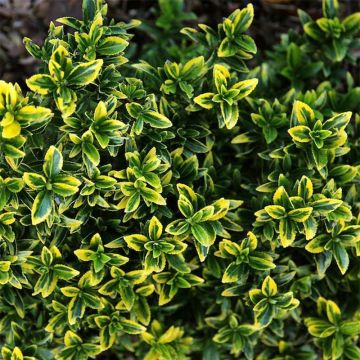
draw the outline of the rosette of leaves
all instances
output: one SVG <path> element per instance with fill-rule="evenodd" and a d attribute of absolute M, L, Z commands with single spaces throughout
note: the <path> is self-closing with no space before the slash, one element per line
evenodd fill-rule
<path fill-rule="evenodd" d="M 173 299 L 180 289 L 189 289 L 193 287 L 201 285 L 205 281 L 200 277 L 190 273 L 184 273 L 173 271 L 165 271 L 158 274 L 155 274 L 152 276 L 156 284 L 156 290 L 159 295 L 159 300 L 158 302 L 160 306 L 164 305 L 168 303 Z"/>
<path fill-rule="evenodd" d="M 50 218 L 50 214 L 54 219 L 56 207 L 55 202 L 55 197 L 65 198 L 74 195 L 79 189 L 81 182 L 76 178 L 70 175 L 66 175 L 62 170 L 63 166 L 63 157 L 60 151 L 55 146 L 51 146 L 46 153 L 43 165 L 43 175 L 36 173 L 25 172 L 23 177 L 24 183 L 31 189 L 37 193 L 32 205 L 31 212 L 32 225 L 36 225 Z"/>
<path fill-rule="evenodd" d="M 5 139 L 12 139 L 18 137 L 21 133 L 22 129 L 25 128 L 37 126 L 38 127 L 45 124 L 50 121 L 53 115 L 50 109 L 43 107 L 28 104 L 29 99 L 23 96 L 20 88 L 17 83 L 14 85 L 0 80 L 0 125 L 2 128 L 1 137 Z"/>
<path fill-rule="evenodd" d="M 251 357 L 253 353 L 253 345 L 255 334 L 258 330 L 256 326 L 252 324 L 240 323 L 240 318 L 233 313 L 227 320 L 227 324 L 218 330 L 218 332 L 214 335 L 213 339 L 215 343 L 222 344 L 228 344 L 232 347 L 230 353 L 237 357 L 242 351 L 246 357 Z"/>
<path fill-rule="evenodd" d="M 168 62 L 164 65 L 163 71 L 167 78 L 165 79 L 160 88 L 165 94 L 174 94 L 181 93 L 186 96 L 190 99 L 193 97 L 194 88 L 192 83 L 198 84 L 196 83 L 202 78 L 207 71 L 204 58 L 205 57 L 201 56 L 190 60 L 184 64 L 180 64 Z"/>
<path fill-rule="evenodd" d="M 307 156 L 322 175 L 329 160 L 336 156 L 336 150 L 341 155 L 341 147 L 346 143 L 347 135 L 344 129 L 349 123 L 352 113 L 349 112 L 338 114 L 326 121 L 322 121 L 322 119 L 317 119 L 313 110 L 307 105 L 299 101 L 295 101 L 293 109 L 293 121 L 295 126 L 291 127 L 288 131 L 296 145 L 304 150 Z"/>
<path fill-rule="evenodd" d="M 264 252 L 256 251 L 258 245 L 258 241 L 255 235 L 251 232 L 249 232 L 244 240 L 239 244 L 229 240 L 224 240 L 219 243 L 219 251 L 215 253 L 215 255 L 226 259 L 230 261 L 233 260 L 227 267 L 223 274 L 222 281 L 224 283 L 231 283 L 236 282 L 245 283 L 247 279 L 250 269 L 265 271 L 275 268 L 276 266 L 273 262 L 273 258 L 268 254 Z"/>
<path fill-rule="evenodd" d="M 326 71 L 330 73 L 330 68 L 331 64 L 340 62 L 346 59 L 347 61 L 354 62 L 354 57 L 351 52 L 359 46 L 354 36 L 360 31 L 360 12 L 352 14 L 342 20 L 338 18 L 339 4 L 338 0 L 327 0 L 323 2 L 323 17 L 318 19 L 314 20 L 303 10 L 299 11 L 300 19 L 301 19 L 304 31 L 309 40 L 309 45 L 312 51 L 320 52 L 325 57 L 324 61 L 326 65 Z"/>
<path fill-rule="evenodd" d="M 94 81 L 97 77 L 103 64 L 103 60 L 94 60 L 74 65 L 69 52 L 63 45 L 59 45 L 56 50 L 52 53 L 48 66 L 48 74 L 40 74 L 34 75 L 27 80 L 27 84 L 30 89 L 38 94 L 51 96 L 64 117 L 67 117 L 73 114 L 76 108 L 77 96 L 76 89 L 83 87 Z"/>
<path fill-rule="evenodd" d="M 278 132 L 277 128 L 284 127 L 288 122 L 286 111 L 286 107 L 280 103 L 277 98 L 271 105 L 266 99 L 261 99 L 257 102 L 259 103 L 258 108 L 254 103 L 252 107 L 256 109 L 257 112 L 251 114 L 251 119 L 256 125 L 262 129 L 262 133 L 264 137 L 267 144 L 269 144 L 276 140 L 278 136 Z M 237 138 L 235 137 L 231 142 L 236 144 Z"/>
<path fill-rule="evenodd" d="M 94 323 L 96 327 L 100 328 L 100 342 L 102 349 L 107 349 L 111 347 L 114 343 L 116 341 L 116 337 L 120 334 L 138 335 L 144 332 L 146 328 L 140 324 L 123 316 L 123 314 L 119 311 L 114 310 L 110 305 L 111 304 L 106 304 L 100 315 L 93 315 L 89 321 L 90 323 Z"/>
<path fill-rule="evenodd" d="M 322 349 L 324 358 L 337 359 L 344 357 L 350 359 L 356 359 L 360 354 L 360 349 L 353 341 L 360 332 L 360 324 L 359 320 L 353 319 L 348 320 L 343 318 L 343 314 L 338 306 L 334 301 L 319 297 L 317 303 L 318 317 L 311 317 L 305 318 L 305 324 L 307 327 L 310 334 L 315 337 L 316 345 Z"/>
<path fill-rule="evenodd" d="M 201 94 L 194 98 L 194 102 L 205 109 L 209 110 L 216 106 L 220 105 L 221 114 L 222 118 L 218 120 L 220 127 L 226 126 L 227 130 L 233 128 L 237 123 L 239 116 L 239 110 L 238 101 L 248 96 L 256 87 L 258 80 L 256 79 L 250 79 L 232 83 L 229 70 L 224 65 L 216 64 L 213 71 L 213 75 L 216 92 L 209 92 Z"/>
<path fill-rule="evenodd" d="M 253 39 L 245 33 L 252 23 L 254 15 L 254 10 L 252 4 L 248 4 L 246 8 L 242 9 L 237 9 L 226 18 L 224 20 L 222 24 L 219 24 L 217 31 L 204 24 L 199 24 L 200 32 L 192 28 L 183 28 L 181 32 L 204 46 L 209 53 L 216 52 L 216 55 L 223 61 L 227 63 L 237 71 L 242 72 L 247 72 L 248 70 L 245 61 L 250 60 L 258 50 Z"/>
<path fill-rule="evenodd" d="M 326 254 L 330 256 L 330 262 L 332 257 L 334 258 L 339 269 L 342 274 L 345 274 L 349 266 L 350 261 L 349 258 L 348 249 L 355 248 L 360 240 L 360 225 L 347 225 L 344 220 L 339 220 L 329 233 L 324 233 L 314 238 L 306 245 L 305 249 L 311 253 L 316 254 Z"/>
<path fill-rule="evenodd" d="M 90 173 L 100 162 L 100 151 L 105 149 L 109 152 L 111 156 L 115 156 L 119 147 L 124 143 L 124 133 L 127 129 L 127 125 L 116 119 L 117 113 L 115 112 L 116 106 L 116 100 L 110 97 L 107 102 L 100 101 L 96 107 L 92 117 L 84 117 L 89 121 L 85 121 L 74 116 L 70 117 L 64 119 L 65 124 L 62 128 L 62 130 L 69 133 L 69 138 L 74 145 L 69 155 L 70 158 L 76 158 L 80 152 L 84 163 Z"/>
<path fill-rule="evenodd" d="M 178 360 L 186 359 L 186 355 L 190 350 L 193 341 L 191 337 L 184 337 L 184 331 L 181 327 L 172 326 L 165 330 L 165 327 L 159 321 L 155 320 L 151 324 L 151 331 L 142 333 L 142 338 L 150 348 L 146 354 L 143 360 L 154 360 L 160 358 L 168 359 L 175 358 L 180 359 Z"/>
<path fill-rule="evenodd" d="M 140 155 L 138 152 L 128 152 L 126 155 L 129 165 L 127 169 L 122 171 L 116 171 L 112 173 L 117 179 L 126 180 L 119 183 L 121 191 L 115 196 L 116 200 L 120 200 L 118 207 L 120 209 L 124 209 L 125 213 L 129 213 L 129 218 L 135 212 L 141 213 L 141 210 L 144 211 L 144 205 L 147 207 L 157 205 L 163 206 L 166 205 L 166 199 L 161 195 L 162 189 L 162 181 L 159 175 L 168 169 L 168 164 L 162 164 L 156 153 L 156 148 L 152 148 L 145 154 Z"/>
<path fill-rule="evenodd" d="M 33 256 L 28 258 L 28 264 L 31 265 L 35 272 L 39 273 L 40 276 L 34 287 L 34 291 L 33 295 L 40 293 L 44 299 L 49 296 L 56 288 L 59 280 L 63 280 L 67 281 L 79 275 L 80 272 L 68 266 L 61 263 L 61 254 L 58 248 L 54 246 L 49 249 L 45 246 L 42 249 L 41 255 L 38 257 Z"/>
<path fill-rule="evenodd" d="M 185 243 L 170 236 L 163 235 L 163 226 L 159 220 L 154 215 L 151 219 L 148 225 L 147 236 L 140 234 L 134 234 L 125 236 L 124 239 L 128 247 L 136 251 L 145 251 L 146 253 L 144 261 L 144 270 L 150 273 L 163 271 L 167 263 L 179 272 L 190 272 L 190 270 L 186 264 L 181 252 L 184 252 L 187 246 Z"/>
<path fill-rule="evenodd" d="M 254 305 L 255 323 L 261 327 L 265 327 L 269 325 L 274 317 L 279 316 L 283 313 L 289 312 L 299 306 L 299 300 L 293 297 L 293 292 L 279 293 L 276 282 L 268 275 L 264 280 L 260 289 L 254 289 L 250 290 L 249 295 L 251 301 Z"/>
<path fill-rule="evenodd" d="M 111 268 L 113 266 L 120 267 L 128 262 L 130 260 L 126 257 L 115 253 L 111 253 L 104 248 L 102 240 L 100 234 L 94 234 L 91 239 L 88 246 L 79 249 L 74 251 L 74 253 L 80 261 L 86 262 L 90 262 L 91 264 L 90 274 L 92 283 L 95 284 L 99 283 L 104 276 L 107 268 Z"/>
<path fill-rule="evenodd" d="M 217 235 L 226 233 L 219 220 L 226 216 L 230 205 L 230 200 L 220 199 L 207 206 L 201 206 L 204 204 L 203 199 L 194 192 L 191 188 L 184 184 L 178 184 L 177 189 L 179 193 L 178 203 L 178 207 L 181 213 L 186 218 L 176 220 L 167 225 L 166 232 L 181 239 L 185 239 L 191 236 L 195 241 L 196 248 L 200 258 L 203 262 L 207 254 L 209 247 L 214 244 Z"/>

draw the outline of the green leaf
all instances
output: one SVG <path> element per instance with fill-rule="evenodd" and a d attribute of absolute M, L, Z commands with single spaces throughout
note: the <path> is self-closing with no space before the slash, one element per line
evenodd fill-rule
<path fill-rule="evenodd" d="M 221 112 L 225 125 L 227 129 L 232 129 L 236 124 L 238 120 L 239 115 L 238 106 L 236 103 L 232 105 L 230 105 L 226 102 L 221 102 L 220 106 L 221 108 Z"/>
<path fill-rule="evenodd" d="M 336 329 L 332 324 L 327 321 L 315 318 L 309 318 L 305 319 L 305 324 L 308 328 L 309 333 L 313 336 L 317 337 L 324 338 L 331 336 L 336 330 Z"/>
<path fill-rule="evenodd" d="M 208 247 L 212 245 L 215 241 L 216 237 L 216 233 L 214 227 L 208 222 L 204 222 L 200 223 L 191 225 L 191 231 L 196 240 L 202 245 L 206 247 Z"/>
<path fill-rule="evenodd" d="M 279 205 L 270 205 L 265 207 L 265 211 L 273 218 L 275 219 L 279 219 L 283 218 L 286 214 L 286 211 L 284 207 Z"/>
<path fill-rule="evenodd" d="M 93 20 L 95 16 L 96 10 L 95 0 L 82 0 L 82 5 L 83 17 L 85 22 L 88 22 Z"/>
<path fill-rule="evenodd" d="M 109 36 L 111 37 L 107 37 L 101 41 L 97 47 L 97 53 L 101 55 L 110 56 L 112 56 L 120 54 L 129 44 L 127 41 L 119 37 L 115 36 Z"/>
<path fill-rule="evenodd" d="M 215 94 L 208 92 L 210 93 L 205 93 L 197 96 L 194 98 L 194 102 L 200 106 L 208 110 L 213 108 L 214 106 L 212 99 Z"/>
<path fill-rule="evenodd" d="M 123 331 L 126 333 L 133 335 L 139 334 L 147 330 L 146 329 L 144 326 L 143 326 L 131 320 L 124 319 L 120 321 L 122 330 Z"/>
<path fill-rule="evenodd" d="M 318 211 L 321 215 L 325 215 L 333 211 L 339 207 L 343 202 L 341 201 L 342 200 L 325 198 L 326 199 L 321 199 L 313 202 L 311 205 L 313 209 L 313 211 Z"/>
<path fill-rule="evenodd" d="M 229 264 L 227 268 L 226 268 L 222 278 L 222 283 L 230 283 L 235 282 L 240 278 L 242 274 L 241 273 L 242 267 L 234 263 L 230 263 L 232 264 Z"/>
<path fill-rule="evenodd" d="M 342 24 L 344 27 L 347 34 L 351 35 L 355 35 L 360 32 L 360 12 L 357 12 L 350 15 L 343 20 Z"/>
<path fill-rule="evenodd" d="M 98 151 L 94 145 L 90 142 L 89 141 L 86 141 L 82 142 L 82 150 L 85 155 L 94 166 L 97 166 L 100 162 L 100 156 Z"/>
<path fill-rule="evenodd" d="M 340 270 L 341 274 L 345 274 L 349 266 L 349 256 L 344 246 L 339 242 L 333 242 L 332 247 L 332 249 L 333 255 Z"/>
<path fill-rule="evenodd" d="M 267 276 L 264 281 L 263 281 L 261 290 L 264 295 L 270 297 L 268 296 L 273 296 L 277 294 L 277 285 L 273 279 L 269 276 Z"/>
<path fill-rule="evenodd" d="M 46 184 L 46 179 L 41 175 L 33 173 L 24 173 L 23 178 L 24 181 L 27 186 L 34 190 L 41 190 L 45 188 Z"/>
<path fill-rule="evenodd" d="M 297 69 L 299 66 L 300 68 L 302 58 L 301 51 L 298 45 L 294 43 L 292 43 L 288 46 L 287 51 L 287 62 L 290 66 L 293 69 Z"/>
<path fill-rule="evenodd" d="M 228 37 L 224 38 L 219 47 L 217 53 L 218 57 L 222 58 L 225 57 L 230 57 L 235 55 L 238 49 L 237 48 L 236 43 L 231 41 Z"/>
<path fill-rule="evenodd" d="M 307 207 L 305 208 L 300 208 L 289 211 L 288 215 L 291 220 L 294 221 L 299 222 L 303 222 L 307 220 L 310 216 L 312 212 L 313 209 L 311 207 Z"/>
<path fill-rule="evenodd" d="M 254 14 L 254 9 L 252 4 L 248 4 L 246 8 L 245 8 L 240 11 L 236 11 L 234 16 L 230 19 L 233 21 L 234 30 L 234 34 L 238 35 L 246 31 L 250 26 L 253 20 Z"/>
<path fill-rule="evenodd" d="M 77 188 L 81 185 L 80 181 L 74 177 L 67 175 L 58 175 L 53 178 L 52 186 L 52 190 L 58 195 L 63 197 L 67 197 L 73 195 L 80 190 Z"/>
<path fill-rule="evenodd" d="M 293 139 L 294 140 L 301 143 L 307 143 L 311 141 L 310 133 L 310 129 L 306 126 L 300 125 L 290 128 L 288 131 L 291 136 Z"/>
<path fill-rule="evenodd" d="M 153 111 L 149 111 L 142 113 L 141 118 L 145 123 L 148 123 L 151 127 L 156 128 L 168 128 L 172 126 L 172 124 L 170 120 L 165 116 L 157 112 Z"/>
<path fill-rule="evenodd" d="M 93 82 L 98 76 L 100 71 L 103 64 L 103 60 L 99 59 L 78 65 L 71 71 L 67 79 L 70 85 L 80 86 L 84 86 L 88 84 Z"/>
<path fill-rule="evenodd" d="M 312 240 L 306 245 L 305 249 L 310 252 L 313 253 L 320 253 L 324 251 L 325 250 L 324 248 L 326 244 L 329 240 L 329 237 L 326 235 L 320 235 Z"/>
<path fill-rule="evenodd" d="M 331 323 L 336 325 L 341 319 L 341 312 L 339 308 L 336 303 L 330 300 L 328 300 L 326 304 L 326 311 L 328 319 Z"/>
<path fill-rule="evenodd" d="M 295 224 L 291 221 L 288 219 L 281 219 L 280 221 L 279 228 L 279 232 L 281 243 L 283 247 L 287 247 L 291 245 L 294 241 L 296 236 L 296 231 Z"/>
<path fill-rule="evenodd" d="M 65 280 L 67 281 L 79 275 L 80 273 L 80 272 L 68 266 L 60 264 L 56 264 L 54 267 L 54 272 L 56 276 L 63 280 Z"/>
<path fill-rule="evenodd" d="M 352 114 L 352 112 L 344 112 L 346 113 L 341 113 L 329 119 L 324 123 L 322 128 L 325 130 L 336 129 L 343 129 L 347 126 L 350 121 Z"/>
<path fill-rule="evenodd" d="M 300 125 L 308 126 L 314 122 L 315 118 L 315 114 L 313 110 L 306 104 L 300 101 L 295 101 L 294 104 L 293 108 L 293 112 L 295 116 L 296 119 Z"/>
<path fill-rule="evenodd" d="M 240 91 L 239 92 L 238 95 L 235 96 L 235 100 L 239 100 L 244 98 L 248 96 L 249 94 L 253 92 L 256 87 L 258 83 L 258 79 L 254 78 L 255 79 L 249 79 L 238 82 L 231 87 L 231 89 L 235 89 Z"/>
<path fill-rule="evenodd" d="M 46 220 L 51 213 L 52 212 L 53 204 L 53 200 L 50 192 L 45 190 L 40 192 L 39 192 L 36 197 L 32 206 L 31 214 L 32 222 L 33 225 L 37 225 L 42 222 Z"/>
<path fill-rule="evenodd" d="M 63 158 L 61 152 L 54 146 L 50 146 L 45 156 L 43 168 L 45 175 L 50 179 L 59 174 L 62 169 L 63 165 Z"/>
<path fill-rule="evenodd" d="M 149 188 L 145 188 L 141 189 L 141 196 L 146 200 L 152 203 L 153 203 L 164 206 L 166 205 L 166 202 L 164 198 L 157 192 Z"/>
<path fill-rule="evenodd" d="M 54 91 L 57 87 L 54 81 L 50 75 L 40 74 L 36 75 L 34 75 L 28 79 L 26 81 L 27 86 L 33 91 L 38 93 L 42 95 L 46 95 L 50 92 Z"/>

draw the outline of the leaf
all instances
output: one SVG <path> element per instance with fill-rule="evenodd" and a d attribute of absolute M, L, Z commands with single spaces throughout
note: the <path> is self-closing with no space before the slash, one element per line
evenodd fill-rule
<path fill-rule="evenodd" d="M 123 331 L 126 333 L 133 335 L 136 335 L 146 331 L 146 328 L 143 326 L 131 320 L 124 319 L 120 321 L 122 330 Z"/>
<path fill-rule="evenodd" d="M 142 113 L 141 118 L 145 123 L 148 123 L 151 127 L 156 128 L 168 128 L 172 126 L 172 124 L 170 120 L 165 116 L 157 112 L 153 111 L 149 111 Z"/>
<path fill-rule="evenodd" d="M 342 275 L 344 275 L 346 272 L 349 266 L 349 256 L 344 246 L 339 242 L 334 242 L 332 245 L 332 249 L 333 255 L 339 268 Z"/>
<path fill-rule="evenodd" d="M 40 123 L 48 121 L 53 117 L 53 114 L 50 109 L 48 109 L 44 107 L 29 105 L 22 107 L 17 113 L 16 119 L 24 126 L 28 126 L 33 124 L 34 123 Z"/>
<path fill-rule="evenodd" d="M 290 66 L 292 69 L 296 69 L 300 67 L 302 58 L 301 51 L 298 45 L 292 42 L 288 47 L 287 50 L 287 62 Z"/>
<path fill-rule="evenodd" d="M 255 79 L 250 79 L 241 81 L 235 84 L 230 88 L 233 89 L 239 90 L 239 92 L 237 96 L 236 94 L 235 100 L 239 100 L 244 98 L 248 96 L 249 94 L 253 92 L 256 87 L 258 83 L 258 79 L 254 78 Z"/>
<path fill-rule="evenodd" d="M 191 231 L 196 240 L 202 245 L 206 247 L 208 247 L 212 245 L 215 241 L 216 237 L 216 233 L 214 227 L 208 222 L 203 222 L 197 224 L 191 225 Z"/>
<path fill-rule="evenodd" d="M 344 27 L 347 34 L 351 35 L 355 35 L 360 32 L 360 12 L 357 12 L 350 15 L 343 20 L 342 24 Z"/>
<path fill-rule="evenodd" d="M 197 96 L 193 99 L 195 103 L 204 108 L 208 110 L 213 108 L 214 106 L 212 99 L 215 94 L 213 93 L 208 92 Z"/>
<path fill-rule="evenodd" d="M 310 129 L 307 126 L 301 125 L 290 128 L 288 131 L 291 136 L 293 139 L 294 140 L 301 143 L 307 143 L 311 141 L 310 133 Z"/>
<path fill-rule="evenodd" d="M 163 227 L 161 223 L 157 218 L 158 217 L 153 216 L 150 221 L 149 224 L 149 235 L 151 240 L 155 241 L 159 239 L 160 239 L 161 236 L 163 231 Z"/>
<path fill-rule="evenodd" d="M 95 166 L 99 165 L 100 161 L 100 156 L 98 151 L 94 145 L 91 142 L 87 141 L 83 141 L 82 144 L 82 150 L 85 155 L 94 166 Z"/>
<path fill-rule="evenodd" d="M 54 267 L 54 272 L 56 276 L 63 280 L 67 280 L 67 281 L 79 275 L 80 273 L 80 272 L 68 266 L 60 264 L 56 264 Z"/>
<path fill-rule="evenodd" d="M 54 81 L 50 75 L 40 74 L 36 75 L 34 75 L 28 79 L 26 81 L 27 86 L 33 91 L 38 93 L 42 95 L 46 95 L 56 89 L 56 85 Z"/>
<path fill-rule="evenodd" d="M 52 212 L 53 204 L 53 200 L 50 192 L 46 190 L 42 190 L 44 191 L 39 192 L 36 197 L 32 206 L 31 215 L 32 223 L 33 225 L 37 225 L 46 220 L 51 213 Z"/>
<path fill-rule="evenodd" d="M 148 240 L 146 236 L 139 234 L 132 234 L 134 235 L 130 235 L 124 236 L 124 240 L 129 248 L 130 248 L 136 251 L 140 251 L 144 249 L 144 246 L 145 244 Z"/>
<path fill-rule="evenodd" d="M 295 101 L 294 104 L 293 108 L 293 112 L 299 124 L 304 126 L 308 126 L 313 123 L 315 119 L 315 115 L 314 111 L 310 108 L 310 106 L 300 101 Z"/>
<path fill-rule="evenodd" d="M 181 70 L 181 76 L 183 80 L 190 80 L 199 76 L 203 70 L 205 66 L 205 61 L 203 56 L 199 56 L 199 57 L 194 58 L 186 62 Z"/>
<path fill-rule="evenodd" d="M 322 215 L 325 215 L 333 211 L 339 207 L 343 202 L 341 201 L 342 200 L 325 198 L 326 199 L 321 199 L 313 202 L 312 204 L 311 202 L 311 208 L 312 206 L 313 210 L 318 212 Z"/>
<path fill-rule="evenodd" d="M 100 60 L 95 60 L 85 63 L 76 66 L 70 73 L 67 79 L 70 85 L 83 86 L 93 82 L 98 76 L 100 71 L 103 64 L 103 60 L 99 59 Z"/>
<path fill-rule="evenodd" d="M 330 323 L 328 321 L 315 318 L 306 318 L 305 320 L 305 324 L 308 328 L 309 333 L 313 336 L 317 337 L 324 338 L 331 336 L 336 330 L 336 328 Z"/>
<path fill-rule="evenodd" d="M 146 200 L 152 203 L 156 203 L 154 204 L 165 206 L 166 204 L 166 200 L 157 192 L 156 191 L 149 188 L 144 188 L 142 189 L 141 190 L 141 196 Z"/>
<path fill-rule="evenodd" d="M 264 281 L 263 281 L 261 290 L 264 295 L 270 297 L 268 296 L 273 296 L 277 294 L 277 286 L 274 280 L 269 276 L 267 276 Z"/>
<path fill-rule="evenodd" d="M 220 106 L 221 108 L 221 112 L 225 125 L 227 129 L 232 129 L 236 124 L 238 120 L 239 115 L 238 106 L 236 103 L 232 105 L 230 105 L 226 102 L 221 102 Z"/>
<path fill-rule="evenodd" d="M 45 188 L 46 184 L 46 180 L 44 177 L 44 176 L 34 173 L 24 173 L 23 175 L 23 179 L 26 185 L 30 187 L 31 189 L 36 190 L 41 190 Z"/>
<path fill-rule="evenodd" d="M 120 54 L 129 44 L 127 41 L 119 37 L 115 36 L 109 36 L 102 40 L 98 45 L 96 50 L 98 54 L 108 56 L 112 56 Z"/>
<path fill-rule="evenodd" d="M 286 214 L 286 211 L 284 207 L 279 205 L 270 205 L 265 207 L 265 211 L 273 218 L 275 219 L 279 219 L 283 218 Z"/>
<path fill-rule="evenodd" d="M 310 216 L 312 212 L 313 209 L 311 207 L 307 207 L 305 208 L 300 208 L 289 211 L 288 215 L 291 220 L 294 221 L 299 222 L 303 222 L 307 220 Z"/>
<path fill-rule="evenodd" d="M 352 112 L 345 112 L 337 115 L 329 119 L 324 123 L 322 128 L 325 130 L 336 129 L 343 129 L 347 126 L 350 121 L 352 114 Z"/>
<path fill-rule="evenodd" d="M 280 221 L 279 228 L 279 232 L 281 243 L 283 247 L 287 247 L 291 245 L 294 241 L 296 236 L 296 229 L 294 223 L 288 219 L 281 219 Z"/>
<path fill-rule="evenodd" d="M 46 176 L 50 179 L 59 174 L 62 169 L 63 165 L 63 158 L 61 152 L 54 146 L 50 146 L 48 150 L 45 155 L 43 169 Z"/>
<path fill-rule="evenodd" d="M 126 205 L 125 212 L 130 213 L 130 212 L 134 212 L 139 207 L 140 203 L 140 193 L 138 192 L 134 192 L 129 198 Z"/>
<path fill-rule="evenodd" d="M 305 247 L 306 250 L 312 253 L 320 253 L 324 251 L 325 250 L 324 248 L 326 244 L 329 240 L 328 236 L 324 235 L 320 235 L 309 242 Z"/>
<path fill-rule="evenodd" d="M 222 41 L 218 49 L 217 53 L 218 57 L 222 58 L 225 57 L 230 57 L 235 55 L 238 49 L 237 50 L 236 44 L 229 39 L 230 38 L 225 37 Z"/>
<path fill-rule="evenodd" d="M 335 325 L 338 324 L 341 319 L 341 312 L 339 308 L 336 303 L 330 300 L 328 300 L 326 304 L 326 310 L 327 316 L 330 322 Z"/>
<path fill-rule="evenodd" d="M 227 268 L 226 268 L 222 278 L 222 283 L 230 283 L 235 282 L 240 278 L 242 274 L 241 273 L 242 267 L 234 263 L 230 263 L 232 264 L 229 264 Z"/>
<path fill-rule="evenodd" d="M 253 20 L 254 14 L 253 4 L 248 4 L 246 8 L 242 9 L 241 11 L 237 11 L 235 16 L 233 18 L 234 34 L 238 35 L 239 34 L 245 32 L 250 26 Z"/>

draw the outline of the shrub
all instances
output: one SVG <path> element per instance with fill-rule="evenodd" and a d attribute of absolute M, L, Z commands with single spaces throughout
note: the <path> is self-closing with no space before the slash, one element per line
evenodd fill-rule
<path fill-rule="evenodd" d="M 42 63 L 39 73 L 27 79 L 28 93 L 15 84 L 0 82 L 1 211 L 0 216 L 0 295 L 2 359 L 109 359 L 259 359 L 360 359 L 360 350 L 356 343 L 360 330 L 359 283 L 360 227 L 359 204 L 359 158 L 360 92 L 347 68 L 359 69 L 355 50 L 359 48 L 360 12 L 339 20 L 337 0 L 323 0 L 323 18 L 314 20 L 303 11 L 298 11 L 304 32 L 289 32 L 270 52 L 258 54 L 254 40 L 246 33 L 254 17 L 252 4 L 231 14 L 215 29 L 202 24 L 195 28 L 186 27 L 170 41 L 156 32 L 159 42 L 154 45 L 168 61 L 159 66 L 150 64 L 155 55 L 151 43 L 137 51 L 129 31 L 140 22 L 118 23 L 106 18 L 107 6 L 102 0 L 83 0 L 83 21 L 70 17 L 58 19 L 61 26 L 52 25 L 42 47 L 25 38 L 26 49 Z M 184 12 L 182 1 L 160 1 L 163 12 L 157 23 L 167 34 L 195 16 Z"/>

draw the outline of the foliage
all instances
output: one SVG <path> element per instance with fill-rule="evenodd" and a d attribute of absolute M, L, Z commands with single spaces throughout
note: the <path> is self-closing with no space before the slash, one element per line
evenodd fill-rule
<path fill-rule="evenodd" d="M 234 11 L 215 29 L 200 23 L 197 29 L 183 26 L 196 15 L 184 11 L 183 1 L 159 1 L 161 12 L 155 26 L 141 27 L 155 39 L 136 53 L 130 30 L 140 22 L 118 23 L 107 18 L 107 6 L 103 0 L 83 0 L 83 20 L 67 17 L 59 19 L 60 26 L 52 24 L 42 47 L 25 38 L 25 45 L 30 54 L 43 62 L 39 72 L 27 79 L 28 92 L 17 85 L 0 81 L 0 325 L 1 358 L 8 360 L 115 358 L 133 358 L 150 360 L 193 359 L 215 360 L 236 358 L 257 359 L 359 359 L 360 308 L 358 299 L 360 262 L 359 165 L 360 91 L 346 67 L 356 65 L 356 51 L 359 47 L 360 12 L 339 20 L 337 0 L 323 0 L 323 18 L 314 20 L 303 11 L 298 11 L 304 33 L 289 32 L 269 53 L 258 52 L 254 41 L 247 33 L 254 16 L 253 5 Z"/>

